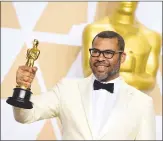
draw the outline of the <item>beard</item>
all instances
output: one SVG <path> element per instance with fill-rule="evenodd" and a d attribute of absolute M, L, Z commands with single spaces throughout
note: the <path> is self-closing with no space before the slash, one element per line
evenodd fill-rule
<path fill-rule="evenodd" d="M 90 61 L 90 66 L 93 73 L 98 81 L 105 82 L 108 80 L 109 80 L 114 76 L 118 74 L 119 74 L 120 66 L 120 59 L 118 59 L 117 63 L 113 66 L 109 65 L 111 64 L 109 63 L 100 62 L 98 61 L 94 63 L 92 65 Z M 100 64 L 104 66 L 105 66 L 106 70 L 102 72 L 98 72 L 96 67 L 99 65 L 100 65 Z"/>

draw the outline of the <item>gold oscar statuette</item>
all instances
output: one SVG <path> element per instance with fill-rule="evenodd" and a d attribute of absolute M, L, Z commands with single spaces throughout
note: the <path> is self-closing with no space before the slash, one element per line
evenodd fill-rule
<path fill-rule="evenodd" d="M 31 101 L 30 102 L 31 93 L 32 95 L 31 89 L 26 87 L 22 85 L 17 85 L 16 88 L 14 88 L 13 96 L 8 98 L 6 102 L 11 105 L 17 107 L 27 109 L 32 109 L 33 107 L 33 105 Z M 35 39 L 34 39 L 33 43 L 33 47 L 32 48 L 27 50 L 27 56 L 26 54 L 27 61 L 25 65 L 29 67 L 33 67 L 34 65 L 34 60 L 35 62 L 38 58 L 40 54 L 40 50 L 37 47 L 39 43 L 39 41 Z"/>

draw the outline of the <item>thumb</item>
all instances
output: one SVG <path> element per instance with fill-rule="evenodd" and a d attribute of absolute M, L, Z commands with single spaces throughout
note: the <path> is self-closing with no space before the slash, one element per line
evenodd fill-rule
<path fill-rule="evenodd" d="M 32 69 L 33 72 L 36 72 L 38 69 L 35 65 Z"/>

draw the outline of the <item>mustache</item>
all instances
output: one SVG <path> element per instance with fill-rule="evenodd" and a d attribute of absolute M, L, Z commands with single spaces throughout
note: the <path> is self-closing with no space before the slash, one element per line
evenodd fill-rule
<path fill-rule="evenodd" d="M 103 61 L 98 61 L 93 64 L 95 67 L 102 65 L 101 66 L 109 67 L 110 65 L 110 63 L 107 63 Z"/>

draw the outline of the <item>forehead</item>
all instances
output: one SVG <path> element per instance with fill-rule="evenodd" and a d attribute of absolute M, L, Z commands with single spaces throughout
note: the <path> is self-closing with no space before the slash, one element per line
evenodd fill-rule
<path fill-rule="evenodd" d="M 93 48 L 96 48 L 100 50 L 110 50 L 108 49 L 113 50 L 117 50 L 118 48 L 118 42 L 117 38 L 104 38 L 96 37 L 93 44 Z"/>

